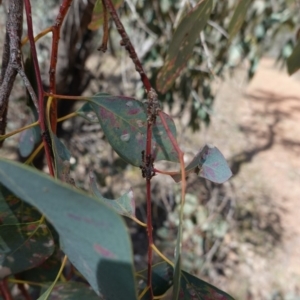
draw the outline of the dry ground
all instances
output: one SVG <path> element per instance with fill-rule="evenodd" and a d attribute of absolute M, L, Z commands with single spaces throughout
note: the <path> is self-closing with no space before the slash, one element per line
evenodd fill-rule
<path fill-rule="evenodd" d="M 281 71 L 274 68 L 274 59 L 266 58 L 260 62 L 257 74 L 247 87 L 245 80 L 245 71 L 239 70 L 233 78 L 229 78 L 223 83 L 217 84 L 218 96 L 215 103 L 211 126 L 206 130 L 198 134 L 200 140 L 212 143 L 219 147 L 226 157 L 234 161 L 233 172 L 238 174 L 231 179 L 236 191 L 237 199 L 241 205 L 246 206 L 250 195 L 254 200 L 256 208 L 266 221 L 272 223 L 272 217 L 268 211 L 269 207 L 273 208 L 273 223 L 277 222 L 281 229 L 281 241 L 273 246 L 271 250 L 267 247 L 262 252 L 257 252 L 251 243 L 243 242 L 235 253 L 240 263 L 235 266 L 234 271 L 223 284 L 225 289 L 242 300 L 251 299 L 300 299 L 300 152 L 300 84 L 298 76 L 288 77 L 285 70 Z"/>

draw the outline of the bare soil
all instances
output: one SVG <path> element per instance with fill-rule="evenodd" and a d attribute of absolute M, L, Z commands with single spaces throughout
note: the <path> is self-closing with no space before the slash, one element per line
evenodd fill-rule
<path fill-rule="evenodd" d="M 230 161 L 235 174 L 231 181 L 234 186 L 237 199 L 237 206 L 247 206 L 251 202 L 260 216 L 260 226 L 270 231 L 271 235 L 278 239 L 278 243 L 272 243 L 272 248 L 268 247 L 268 240 L 263 241 L 259 252 L 252 242 L 240 242 L 230 257 L 240 262 L 234 265 L 223 283 L 224 289 L 239 299 L 300 299 L 300 164 L 300 82 L 297 74 L 293 77 L 288 77 L 286 70 L 278 70 L 275 66 L 275 61 L 270 58 L 263 58 L 259 66 L 257 73 L 248 86 L 246 82 L 246 74 L 244 70 L 239 70 L 233 78 L 229 78 L 223 83 L 217 84 L 218 96 L 215 103 L 211 126 L 197 135 L 201 141 L 213 143 L 221 149 L 225 156 Z M 238 230 L 235 241 L 241 241 Z M 229 240 L 227 244 L 234 242 Z"/>

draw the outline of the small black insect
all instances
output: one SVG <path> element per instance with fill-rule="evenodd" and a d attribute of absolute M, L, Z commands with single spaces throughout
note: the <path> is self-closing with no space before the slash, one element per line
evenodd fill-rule
<path fill-rule="evenodd" d="M 48 129 L 46 129 L 42 134 L 43 139 L 45 140 L 48 146 L 48 147 L 50 150 L 52 157 L 54 157 L 52 147 L 52 143 L 50 133 Z"/>
<path fill-rule="evenodd" d="M 155 171 L 154 170 L 154 157 L 150 154 L 145 157 L 145 152 L 144 149 L 141 153 L 142 157 L 142 165 L 140 165 L 140 167 L 142 174 L 143 178 L 146 178 L 147 180 L 151 180 L 152 177 L 156 175 Z"/>

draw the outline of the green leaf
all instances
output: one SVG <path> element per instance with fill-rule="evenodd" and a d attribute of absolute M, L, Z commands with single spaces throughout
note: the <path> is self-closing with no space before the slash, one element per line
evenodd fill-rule
<path fill-rule="evenodd" d="M 106 137 L 113 148 L 123 160 L 137 167 L 142 164 L 142 152 L 146 146 L 146 126 L 147 118 L 145 105 L 141 102 L 131 98 L 120 96 L 110 96 L 106 94 L 100 94 L 91 98 L 90 106 L 95 111 Z M 160 119 L 158 118 L 153 128 L 152 142 L 153 152 L 156 160 L 165 160 L 178 162 L 178 155 L 169 139 Z M 167 123 L 174 137 L 176 137 L 176 130 L 175 125 L 171 117 L 164 113 Z"/>
<path fill-rule="evenodd" d="M 222 300 L 235 300 L 231 296 L 215 287 L 215 286 L 211 285 L 204 281 L 184 271 L 182 271 L 181 281 L 180 300 L 215 300 L 213 299 Z"/>
<path fill-rule="evenodd" d="M 179 299 L 180 291 L 181 271 L 181 254 L 182 230 L 182 219 L 181 217 L 178 231 L 176 245 L 176 250 L 175 265 L 173 281 L 174 281 L 174 286 L 172 295 L 172 299 L 176 300 Z M 182 208 L 180 209 L 183 209 L 183 205 Z"/>
<path fill-rule="evenodd" d="M 52 255 L 43 263 L 37 267 L 30 269 L 18 274 L 20 280 L 21 279 L 27 281 L 44 283 L 47 282 L 53 282 L 58 274 L 61 265 L 61 261 L 63 254 L 59 247 L 59 237 L 57 233 L 51 224 L 47 224 L 48 227 L 53 237 L 54 241 L 54 251 Z"/>
<path fill-rule="evenodd" d="M 223 183 L 229 179 L 233 175 L 222 153 L 215 146 L 205 145 L 193 159 L 188 165 L 185 169 L 186 176 L 192 173 L 200 174 L 199 176 L 207 179 L 213 182 L 218 183 Z M 175 182 L 181 181 L 181 175 L 179 171 L 177 174 L 171 175 Z"/>
<path fill-rule="evenodd" d="M 18 146 L 21 157 L 28 157 L 32 152 L 37 144 L 41 142 L 41 134 L 40 127 L 36 126 L 34 126 L 22 132 L 21 132 Z"/>
<path fill-rule="evenodd" d="M 93 30 L 97 30 L 103 23 L 103 16 L 104 18 L 102 2 L 101 0 L 97 0 L 95 4 L 92 16 L 92 19 L 89 25 L 88 24 L 88 29 Z M 123 2 L 123 0 L 113 0 L 112 2 L 116 10 L 117 9 L 121 6 L 121 5 Z"/>
<path fill-rule="evenodd" d="M 51 234 L 46 225 L 38 221 L 33 223 L 13 225 L 1 225 L 0 228 L 1 233 L 0 238 L 1 251 L 0 252 L 1 257 L 0 266 L 0 278 L 2 279 L 7 276 L 21 272 L 28 269 L 33 268 L 43 263 L 53 252 L 54 246 Z"/>
<path fill-rule="evenodd" d="M 11 192 L 6 189 L 5 188 L 0 186 L 1 187 L 0 192 L 0 225 L 6 224 L 7 225 L 11 224 L 12 225 L 16 224 L 19 222 L 18 218 L 13 211 L 14 207 L 13 206 L 14 204 L 17 208 L 21 201 L 12 195 L 11 196 Z"/>
<path fill-rule="evenodd" d="M 228 27 L 229 39 L 230 42 L 232 39 L 238 32 L 241 28 L 245 20 L 247 12 L 252 1 L 253 0 L 239 0 L 239 2 L 235 10 L 231 20 Z"/>
<path fill-rule="evenodd" d="M 97 296 L 94 291 L 89 288 L 86 284 L 78 282 L 67 282 L 65 283 L 57 283 L 53 289 L 50 296 L 46 299 L 50 300 L 64 300 L 68 299 L 77 300 L 84 300 L 82 299 L 91 300 L 100 300 L 105 298 Z M 46 287 L 42 289 L 41 294 L 44 294 L 46 293 L 48 288 Z M 47 298 L 43 298 L 43 295 L 39 296 L 39 300 L 45 299 Z M 49 287 L 50 288 L 51 284 Z"/>
<path fill-rule="evenodd" d="M 5 160 L 0 158 L 0 182 L 15 193 L 19 197 L 39 209 L 53 225 L 59 234 L 61 239 L 62 248 L 72 263 L 85 277 L 97 294 L 102 294 L 105 299 L 113 300 L 126 299 L 137 299 L 133 269 L 133 262 L 131 245 L 127 229 L 122 218 L 101 201 L 58 181 L 27 166 Z"/>
<path fill-rule="evenodd" d="M 212 285 L 184 271 L 181 271 L 181 278 L 179 284 L 179 295 L 178 299 L 183 300 L 234 300 L 231 296 Z M 173 267 L 166 262 L 161 262 L 153 266 L 152 279 L 152 284 L 154 296 L 160 296 L 164 294 L 171 286 L 174 280 L 173 277 Z M 137 279 L 139 282 L 139 292 L 140 294 L 147 285 L 147 269 L 137 273 Z M 145 293 L 147 294 L 141 300 L 149 300 L 149 294 Z M 177 298 L 172 297 L 172 300 L 174 300 Z"/>
<path fill-rule="evenodd" d="M 99 123 L 98 119 L 95 114 L 91 106 L 90 107 L 90 103 L 86 102 L 81 108 L 77 110 L 77 116 L 79 116 L 83 118 L 89 122 L 92 123 Z"/>
<path fill-rule="evenodd" d="M 37 267 L 33 268 L 34 269 L 27 270 L 19 274 L 19 278 L 26 281 L 37 282 L 43 283 L 47 281 L 53 281 L 56 277 L 61 265 L 61 260 L 62 254 L 60 250 L 59 251 L 58 246 L 56 246 L 54 252 L 47 260 Z"/>
<path fill-rule="evenodd" d="M 89 176 L 90 176 L 90 184 L 91 190 L 96 197 L 107 204 L 110 207 L 114 210 L 121 215 L 128 217 L 135 217 L 135 202 L 133 196 L 133 192 L 131 191 L 123 195 L 119 198 L 114 200 L 108 199 L 103 197 L 98 188 L 96 182 L 95 175 L 91 172 Z"/>
<path fill-rule="evenodd" d="M 287 66 L 289 75 L 291 75 L 295 73 L 295 72 L 299 70 L 300 66 L 300 41 L 298 41 L 298 42 L 294 49 L 293 50 L 292 54 L 288 57 L 287 62 Z"/>
<path fill-rule="evenodd" d="M 154 296 L 161 296 L 166 293 L 168 289 L 172 286 L 173 282 L 173 268 L 168 264 L 164 262 L 160 263 L 158 263 L 152 266 L 152 288 Z M 148 270 L 146 269 L 137 273 L 136 278 L 137 276 L 139 294 L 141 294 L 143 290 L 147 287 L 147 274 Z M 140 299 L 142 300 L 146 300 L 150 299 L 150 293 L 148 292 Z"/>
<path fill-rule="evenodd" d="M 41 214 L 36 208 L 29 204 L 28 204 L 21 200 L 10 191 L 3 186 L 0 185 L 0 190 L 3 197 L 4 201 L 0 201 L 1 205 L 5 205 L 9 208 L 10 212 L 9 214 L 6 214 L 6 218 L 2 219 L 3 223 L 8 224 L 15 224 L 17 219 L 17 223 L 25 223 L 34 222 L 40 220 L 41 216 Z M 7 220 L 12 217 L 12 220 Z M 1 212 L 0 214 L 0 221 L 1 219 Z"/>
<path fill-rule="evenodd" d="M 213 0 L 202 0 L 182 19 L 173 36 L 164 65 L 158 74 L 156 84 L 158 90 L 162 93 L 166 93 L 171 87 L 181 71 L 187 64 L 187 62 L 193 52 L 194 45 L 196 41 L 207 22 L 213 7 Z"/>
<path fill-rule="evenodd" d="M 50 231 L 43 221 L 40 220 L 40 215 L 38 214 L 37 222 L 32 220 L 36 218 L 37 212 L 29 206 L 24 204 L 9 191 L 3 187 L 0 186 L 0 269 L 0 278 L 2 279 L 9 275 L 18 273 L 35 267 L 43 263 L 54 251 L 54 242 Z"/>
<path fill-rule="evenodd" d="M 182 266 L 181 258 L 182 252 L 182 246 L 181 248 L 182 242 L 182 237 L 183 223 L 184 203 L 184 199 L 181 199 L 181 202 L 179 214 L 179 222 L 177 235 L 175 251 L 175 264 L 174 275 L 173 279 L 174 285 L 173 289 L 172 298 L 174 300 L 178 300 L 179 295 L 180 291 L 181 270 Z"/>
<path fill-rule="evenodd" d="M 52 148 L 54 157 L 55 167 L 55 177 L 60 179 L 61 180 L 66 183 L 75 184 L 73 179 L 71 178 L 69 173 L 70 171 L 70 165 L 69 160 L 70 162 L 71 155 L 69 151 L 66 147 L 57 137 L 52 131 L 50 131 L 52 144 Z"/>

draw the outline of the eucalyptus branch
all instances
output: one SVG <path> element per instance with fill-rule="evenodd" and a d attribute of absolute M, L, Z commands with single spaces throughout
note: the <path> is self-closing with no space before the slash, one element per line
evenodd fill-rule
<path fill-rule="evenodd" d="M 129 38 L 122 23 L 119 18 L 117 13 L 111 0 L 104 0 L 103 2 L 105 3 L 106 7 L 110 13 L 113 20 L 120 35 L 122 39 L 120 43 L 129 53 L 129 55 L 133 62 L 135 66 L 136 71 L 140 74 L 141 79 L 147 92 L 149 92 L 151 88 L 151 85 L 149 80 L 145 73 L 141 63 Z"/>
<path fill-rule="evenodd" d="M 24 0 L 25 6 L 26 15 L 27 19 L 28 37 L 31 49 L 32 57 L 34 65 L 36 80 L 37 78 L 38 94 L 39 117 L 39 124 L 42 132 L 46 132 L 45 114 L 44 105 L 44 93 L 41 76 L 37 56 L 33 31 L 32 20 L 32 16 L 31 9 L 30 0 Z M 43 133 L 42 137 L 46 155 L 47 163 L 51 176 L 54 176 L 51 153 L 52 153 L 48 143 L 45 135 Z"/>
<path fill-rule="evenodd" d="M 49 73 L 49 81 L 50 85 L 49 89 L 50 93 L 55 94 L 56 89 L 55 84 L 56 86 L 56 68 L 58 52 L 58 47 L 60 36 L 60 30 L 65 17 L 67 13 L 72 2 L 72 0 L 64 0 L 60 7 L 59 12 L 57 16 L 53 26 L 52 27 L 52 32 L 53 36 L 52 43 L 51 57 Z"/>
<path fill-rule="evenodd" d="M 9 5 L 7 17 L 6 28 L 6 32 L 4 48 L 2 60 L 2 68 L 0 78 L 0 133 L 1 135 L 5 134 L 6 129 L 6 125 L 8 105 L 9 98 L 17 73 L 22 69 L 21 58 L 21 40 L 23 20 L 23 0 L 16 0 L 14 1 L 9 1 Z M 0 140 L 0 148 L 4 142 L 1 141 Z"/>
<path fill-rule="evenodd" d="M 54 24 L 52 27 L 52 36 L 53 34 L 52 42 L 51 59 L 50 63 L 49 76 L 49 83 L 50 85 L 49 90 L 51 94 L 56 94 L 56 69 L 58 53 L 58 48 L 60 37 L 60 30 L 64 19 L 67 13 L 72 2 L 72 0 L 64 0 L 60 7 L 59 12 L 57 16 Z M 51 128 L 54 133 L 56 132 L 57 122 L 57 100 L 53 98 L 50 114 L 50 118 Z"/>

